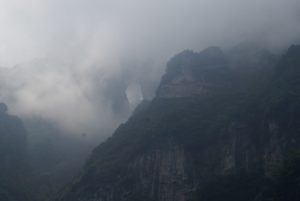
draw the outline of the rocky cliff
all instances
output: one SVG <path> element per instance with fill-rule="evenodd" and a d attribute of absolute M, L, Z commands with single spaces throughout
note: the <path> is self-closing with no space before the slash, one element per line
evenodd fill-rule
<path fill-rule="evenodd" d="M 250 201 L 271 200 L 276 197 L 277 200 L 299 200 L 299 182 L 297 183 L 298 174 L 294 174 L 294 185 L 289 192 L 285 191 L 279 197 L 275 196 L 276 189 L 290 176 L 283 176 L 276 180 L 277 175 L 282 175 L 282 170 L 291 169 L 295 170 L 296 165 L 287 165 L 286 160 L 298 152 L 300 144 L 300 65 L 300 46 L 292 46 L 266 76 L 253 76 L 251 82 L 247 81 L 247 88 L 239 87 L 245 84 L 232 67 L 232 60 L 218 48 L 210 48 L 199 53 L 185 51 L 174 57 L 168 64 L 166 72 L 157 91 L 157 97 L 149 103 L 142 105 L 125 124 L 121 125 L 116 131 L 113 136 L 96 148 L 80 174 L 58 196 L 57 201 L 186 201 L 201 200 L 205 201 L 236 200 Z M 260 70 L 256 70 L 257 74 L 261 74 Z"/>

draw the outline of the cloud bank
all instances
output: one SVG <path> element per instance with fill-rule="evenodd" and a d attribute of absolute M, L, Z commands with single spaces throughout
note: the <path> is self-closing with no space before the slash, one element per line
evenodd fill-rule
<path fill-rule="evenodd" d="M 101 131 L 106 135 L 118 124 L 126 119 L 132 109 L 142 98 L 152 98 L 161 75 L 164 71 L 164 65 L 172 55 L 186 48 L 200 50 L 208 46 L 215 45 L 225 48 L 244 40 L 252 40 L 274 49 L 284 48 L 292 43 L 299 42 L 300 30 L 300 2 L 296 0 L 221 0 L 73 0 L 1 0 L 0 5 L 0 48 L 1 84 L 0 98 L 9 104 L 12 113 L 25 116 L 37 115 L 56 121 L 65 128 L 75 132 L 85 132 L 86 130 L 97 133 Z"/>

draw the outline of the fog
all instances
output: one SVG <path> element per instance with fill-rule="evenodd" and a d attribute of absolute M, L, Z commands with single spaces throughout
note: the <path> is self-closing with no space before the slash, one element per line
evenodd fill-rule
<path fill-rule="evenodd" d="M 57 122 L 60 126 L 74 133 L 91 133 L 106 136 L 121 122 L 126 120 L 136 105 L 143 99 L 150 99 L 154 96 L 157 85 L 164 70 L 165 64 L 171 56 L 184 49 L 200 50 L 208 46 L 215 45 L 226 49 L 242 41 L 254 41 L 276 51 L 298 42 L 300 38 L 300 4 L 299 0 L 167 0 L 24 0 L 1 0 L 0 5 L 0 99 L 9 105 L 10 113 L 16 114 L 23 117 L 38 116 Z"/>

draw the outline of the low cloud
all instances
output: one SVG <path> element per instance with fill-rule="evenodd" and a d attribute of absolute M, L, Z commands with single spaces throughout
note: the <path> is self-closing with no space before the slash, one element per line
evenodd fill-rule
<path fill-rule="evenodd" d="M 68 130 L 79 133 L 88 131 L 105 135 L 111 132 L 118 124 L 126 119 L 136 104 L 144 98 L 148 99 L 154 96 L 156 87 L 163 72 L 165 64 L 172 55 L 186 48 L 200 50 L 208 46 L 215 45 L 227 48 L 241 41 L 250 40 L 258 42 L 269 48 L 278 49 L 284 48 L 293 43 L 299 42 L 300 30 L 300 4 L 298 0 L 255 0 L 251 1 L 241 0 L 226 0 L 222 1 L 212 0 L 155 0 L 151 1 L 141 0 L 30 0 L 23 1 L 14 0 L 1 0 L 0 5 L 0 68 L 0 98 L 10 106 L 11 113 L 23 116 L 35 115 L 55 121 Z"/>

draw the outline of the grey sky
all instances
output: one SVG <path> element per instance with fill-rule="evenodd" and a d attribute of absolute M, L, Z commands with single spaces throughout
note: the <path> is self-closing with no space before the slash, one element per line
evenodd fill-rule
<path fill-rule="evenodd" d="M 110 128 L 115 126 L 120 121 L 109 107 L 110 102 L 103 91 L 108 90 L 107 81 L 120 78 L 122 73 L 127 70 L 133 72 L 126 82 L 134 90 L 144 74 L 143 80 L 148 83 L 157 82 L 164 69 L 164 63 L 174 54 L 186 48 L 200 50 L 208 46 L 215 45 L 227 47 L 244 40 L 254 40 L 272 48 L 280 48 L 298 41 L 300 37 L 300 0 L 144 0 L 0 0 L 0 66 L 6 69 L 1 69 L 2 85 L 1 99 L 13 106 L 12 112 L 23 115 L 34 114 L 40 114 L 51 119 L 57 119 L 69 128 L 89 128 L 95 125 L 102 127 L 110 124 Z M 133 92 L 128 92 L 134 96 L 141 97 Z M 94 82 L 96 73 L 98 85 Z"/>
<path fill-rule="evenodd" d="M 171 54 L 183 48 L 193 48 L 198 49 L 213 43 L 222 45 L 228 41 L 233 41 L 237 39 L 251 39 L 255 37 L 271 42 L 291 40 L 299 36 L 299 1 L 294 0 L 169 0 L 44 0 L 1 0 L 0 5 L 1 12 L 0 19 L 1 32 L 0 39 L 0 62 L 5 66 L 12 65 L 39 57 L 61 57 L 65 60 L 79 60 L 90 59 L 97 60 L 114 58 L 117 56 L 121 57 L 129 55 L 133 56 L 143 53 L 144 55 L 153 54 L 159 55 L 162 53 Z"/>

